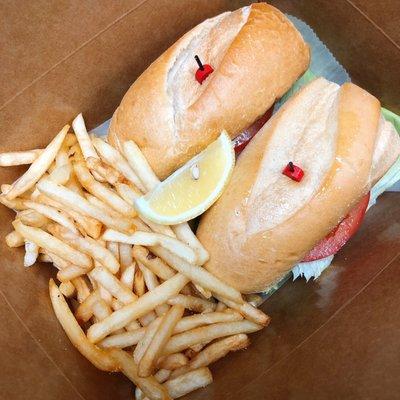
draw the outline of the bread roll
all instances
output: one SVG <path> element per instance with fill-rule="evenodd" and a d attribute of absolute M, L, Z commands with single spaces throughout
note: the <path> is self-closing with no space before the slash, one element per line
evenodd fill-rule
<path fill-rule="evenodd" d="M 125 141 L 132 139 L 137 143 L 159 178 L 163 179 L 203 149 L 225 129 L 233 138 L 257 119 L 280 97 L 287 91 L 298 77 L 307 69 L 309 62 L 309 48 L 291 22 L 277 9 L 264 3 L 259 3 L 231 12 L 227 12 L 205 21 L 188 32 L 154 62 L 150 66 L 129 89 L 113 116 L 109 132 L 109 140 L 117 148 Z M 195 73 L 198 67 L 194 58 L 195 54 L 199 56 L 203 63 L 212 65 L 214 72 L 200 85 L 195 79 Z"/>
<path fill-rule="evenodd" d="M 349 83 L 339 86 L 320 77 L 308 85 L 286 103 L 255 137 L 240 156 L 228 187 L 214 206 L 202 217 L 198 230 L 198 237 L 210 254 L 210 261 L 204 266 L 215 275 L 241 291 L 246 293 L 262 291 L 281 277 L 296 264 L 343 219 L 350 210 L 395 161 L 400 153 L 400 140 L 390 123 L 383 121 L 378 100 L 359 87 Z M 306 172 L 301 182 L 296 182 L 283 175 L 282 170 L 291 160 Z"/>

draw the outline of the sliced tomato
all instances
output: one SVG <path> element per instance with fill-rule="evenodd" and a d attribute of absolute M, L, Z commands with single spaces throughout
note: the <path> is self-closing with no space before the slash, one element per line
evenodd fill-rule
<path fill-rule="evenodd" d="M 250 141 L 262 127 L 272 116 L 274 105 L 271 108 L 267 110 L 265 114 L 257 120 L 249 127 L 241 133 L 233 140 L 234 148 L 236 155 L 240 154 Z"/>
<path fill-rule="evenodd" d="M 370 198 L 370 192 L 364 196 L 358 205 L 353 209 L 350 212 L 334 229 L 305 256 L 303 262 L 315 261 L 337 253 L 344 245 L 358 230 L 364 218 Z"/>

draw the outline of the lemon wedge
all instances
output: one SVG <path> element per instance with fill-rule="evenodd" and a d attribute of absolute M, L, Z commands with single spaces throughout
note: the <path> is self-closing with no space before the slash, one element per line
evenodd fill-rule
<path fill-rule="evenodd" d="M 231 140 L 228 134 L 224 130 L 217 140 L 213 142 L 204 150 L 185 164 L 157 186 L 150 192 L 136 200 L 135 205 L 139 214 L 156 223 L 166 225 L 178 224 L 194 218 L 205 212 L 221 195 L 231 176 L 235 162 L 235 156 Z"/>

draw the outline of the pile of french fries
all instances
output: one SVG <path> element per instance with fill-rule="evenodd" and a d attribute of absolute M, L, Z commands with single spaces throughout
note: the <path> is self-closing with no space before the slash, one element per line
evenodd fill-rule
<path fill-rule="evenodd" d="M 269 323 L 269 318 L 254 305 L 246 301 L 240 293 L 217 278 L 200 266 L 208 260 L 207 252 L 186 223 L 174 226 L 163 226 L 142 218 L 135 210 L 134 200 L 156 186 L 160 182 L 135 143 L 130 141 L 123 145 L 122 154 L 101 138 L 89 136 L 81 114 L 72 122 L 73 134 L 67 124 L 45 149 L 0 154 L 0 166 L 31 164 L 26 172 L 11 185 L 2 184 L 0 202 L 15 211 L 14 230 L 5 237 L 9 247 L 25 246 L 24 267 L 30 267 L 37 261 L 52 263 L 57 269 L 58 286 L 53 279 L 49 283 L 50 296 L 55 314 L 73 345 L 96 367 L 105 371 L 121 371 L 136 385 L 135 398 L 152 400 L 177 398 L 212 382 L 212 376 L 208 366 L 229 352 L 245 348 L 250 344 L 247 334 L 260 330 Z"/>

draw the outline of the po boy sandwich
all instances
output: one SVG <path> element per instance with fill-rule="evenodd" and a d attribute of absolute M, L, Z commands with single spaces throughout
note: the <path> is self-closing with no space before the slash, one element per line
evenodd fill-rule
<path fill-rule="evenodd" d="M 259 3 L 231 12 L 227 12 L 205 21 L 188 32 L 154 62 L 149 67 L 134 83 L 128 91 L 113 116 L 109 132 L 109 141 L 120 150 L 125 141 L 132 140 L 138 145 L 158 177 L 164 179 L 217 138 L 224 129 L 234 138 L 260 118 L 292 85 L 308 68 L 310 54 L 308 46 L 291 22 L 277 9 L 264 3 Z"/>
<path fill-rule="evenodd" d="M 369 201 L 369 191 L 397 160 L 400 154 L 400 139 L 392 124 L 386 121 L 381 114 L 380 102 L 366 91 L 351 83 L 346 83 L 341 87 L 320 77 L 307 85 L 289 100 L 266 124 L 244 150 L 238 159 L 232 178 L 222 196 L 202 218 L 197 233 L 199 238 L 210 253 L 210 259 L 205 267 L 218 277 L 245 293 L 259 292 L 274 284 L 302 260 L 309 261 L 332 255 L 345 243 L 361 222 Z M 329 241 L 338 231 L 342 233 L 339 239 Z"/>

